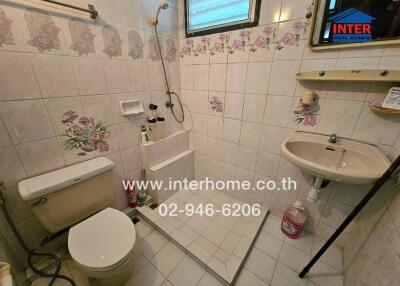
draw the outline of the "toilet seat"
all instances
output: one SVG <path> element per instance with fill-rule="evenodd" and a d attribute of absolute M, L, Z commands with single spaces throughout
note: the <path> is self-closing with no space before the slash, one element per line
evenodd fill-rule
<path fill-rule="evenodd" d="M 94 271 L 104 271 L 116 268 L 130 258 L 133 253 L 136 237 L 135 228 L 131 219 L 123 213 L 117 210 L 110 208 L 105 209 L 74 226 L 70 229 L 68 239 L 68 248 L 71 256 L 76 263 L 89 270 Z"/>

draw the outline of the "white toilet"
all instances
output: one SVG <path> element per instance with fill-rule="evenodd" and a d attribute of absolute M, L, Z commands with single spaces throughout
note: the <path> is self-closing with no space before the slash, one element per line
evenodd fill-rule
<path fill-rule="evenodd" d="M 112 173 L 113 163 L 104 156 L 19 182 L 18 186 L 20 196 L 29 203 L 34 213 L 45 228 L 50 232 L 54 233 L 71 226 L 68 237 L 68 248 L 72 258 L 80 269 L 89 276 L 97 279 L 98 285 L 119 286 L 128 280 L 132 272 L 134 263 L 133 255 L 135 250 L 136 240 L 135 228 L 131 219 L 120 211 L 108 207 L 113 203 L 114 195 L 112 180 Z"/>

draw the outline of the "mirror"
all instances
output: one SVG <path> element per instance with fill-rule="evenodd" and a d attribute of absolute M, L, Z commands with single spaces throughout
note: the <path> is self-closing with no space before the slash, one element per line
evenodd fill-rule
<path fill-rule="evenodd" d="M 400 44 L 400 0 L 315 0 L 312 28 L 310 36 L 310 45 L 313 50 L 339 48 L 345 48 L 357 46 L 370 46 L 379 45 Z"/>

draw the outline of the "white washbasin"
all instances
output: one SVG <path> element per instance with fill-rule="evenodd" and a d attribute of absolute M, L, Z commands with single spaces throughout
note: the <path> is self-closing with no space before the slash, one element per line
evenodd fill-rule
<path fill-rule="evenodd" d="M 282 155 L 287 160 L 304 171 L 317 177 L 338 182 L 357 184 L 366 184 L 375 182 L 389 167 L 391 163 L 386 156 L 377 146 L 352 140 L 339 138 L 335 144 L 329 142 L 329 136 L 298 131 L 284 141 L 281 146 Z"/>

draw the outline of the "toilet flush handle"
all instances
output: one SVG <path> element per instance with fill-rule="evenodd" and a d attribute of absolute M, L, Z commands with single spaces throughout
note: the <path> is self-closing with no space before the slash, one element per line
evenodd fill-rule
<path fill-rule="evenodd" d="M 32 204 L 31 207 L 34 207 L 45 204 L 46 202 L 47 204 L 48 199 L 46 198 L 42 198 Z"/>

